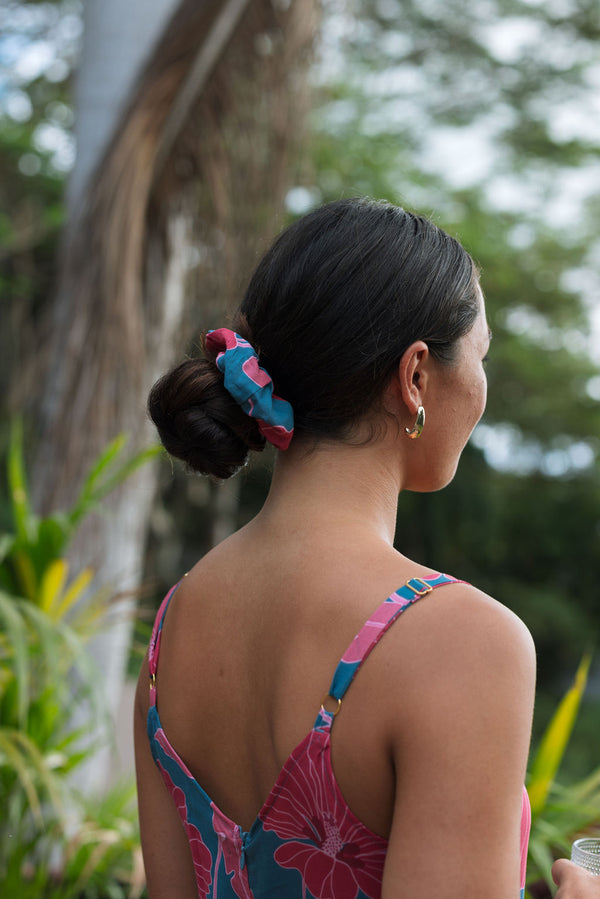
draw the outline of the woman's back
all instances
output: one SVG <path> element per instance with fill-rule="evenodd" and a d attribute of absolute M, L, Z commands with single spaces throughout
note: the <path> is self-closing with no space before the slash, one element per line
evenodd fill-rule
<path fill-rule="evenodd" d="M 432 573 L 392 552 L 341 548 L 342 534 L 336 538 L 312 528 L 310 539 L 278 533 L 275 560 L 271 541 L 251 536 L 257 525 L 235 535 L 202 560 L 182 582 L 169 609 L 161 642 L 160 715 L 166 733 L 201 785 L 222 810 L 248 831 L 291 751 L 309 733 L 341 656 L 374 609 L 409 578 Z M 344 713 L 337 716 L 332 750 L 336 775 L 350 806 L 371 829 L 387 838 L 393 809 L 393 768 L 385 734 L 387 695 L 380 690 L 378 673 L 365 668 L 344 701 Z M 369 665 L 379 669 L 392 647 L 375 654 Z"/>

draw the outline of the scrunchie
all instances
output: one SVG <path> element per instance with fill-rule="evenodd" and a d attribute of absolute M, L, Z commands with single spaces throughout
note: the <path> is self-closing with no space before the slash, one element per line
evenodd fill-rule
<path fill-rule="evenodd" d="M 294 427 L 293 409 L 290 403 L 273 394 L 273 383 L 271 377 L 258 363 L 258 356 L 250 344 L 236 332 L 226 328 L 222 328 L 207 332 L 205 343 L 206 348 L 216 354 L 215 364 L 224 375 L 224 385 L 226 389 L 247 414 L 257 420 L 259 430 L 266 439 L 279 449 L 287 449 L 292 438 Z"/>

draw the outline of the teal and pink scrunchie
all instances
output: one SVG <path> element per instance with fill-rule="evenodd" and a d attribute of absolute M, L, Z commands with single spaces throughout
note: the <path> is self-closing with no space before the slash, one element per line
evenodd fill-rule
<path fill-rule="evenodd" d="M 294 427 L 294 418 L 291 404 L 273 393 L 273 383 L 269 374 L 258 364 L 258 356 L 248 341 L 232 330 L 224 328 L 207 332 L 205 343 L 207 349 L 216 354 L 215 363 L 224 376 L 224 385 L 226 389 L 247 414 L 256 419 L 261 434 L 271 443 L 279 449 L 287 449 L 292 438 Z"/>

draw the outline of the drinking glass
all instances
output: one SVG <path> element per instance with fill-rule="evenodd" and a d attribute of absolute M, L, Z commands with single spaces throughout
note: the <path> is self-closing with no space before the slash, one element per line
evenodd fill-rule
<path fill-rule="evenodd" d="M 595 875 L 600 875 L 600 838 L 580 838 L 572 844 L 571 861 Z"/>

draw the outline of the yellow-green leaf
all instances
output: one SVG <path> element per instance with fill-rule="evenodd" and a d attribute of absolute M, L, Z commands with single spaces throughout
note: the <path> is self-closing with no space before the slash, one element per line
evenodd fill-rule
<path fill-rule="evenodd" d="M 66 591 L 56 612 L 56 618 L 61 619 L 68 613 L 73 606 L 81 597 L 93 579 L 94 573 L 91 568 L 84 568 L 78 575 Z"/>
<path fill-rule="evenodd" d="M 59 558 L 50 563 L 43 575 L 40 587 L 39 601 L 39 605 L 44 612 L 51 615 L 53 610 L 57 605 L 64 589 L 68 574 L 68 563 L 64 558 Z"/>
<path fill-rule="evenodd" d="M 37 589 L 37 582 L 36 575 L 33 563 L 30 557 L 25 552 L 17 552 L 14 556 L 14 563 L 22 595 L 31 601 L 35 601 Z"/>
<path fill-rule="evenodd" d="M 579 665 L 573 684 L 561 701 L 545 732 L 533 763 L 528 783 L 528 790 L 534 817 L 542 811 L 546 803 L 548 793 L 556 775 L 573 728 L 579 707 L 586 685 L 591 656 L 586 654 Z"/>

